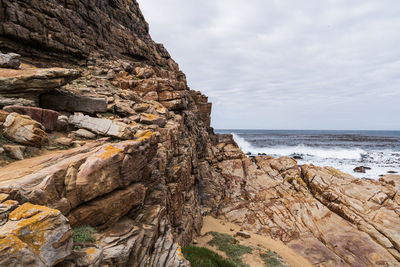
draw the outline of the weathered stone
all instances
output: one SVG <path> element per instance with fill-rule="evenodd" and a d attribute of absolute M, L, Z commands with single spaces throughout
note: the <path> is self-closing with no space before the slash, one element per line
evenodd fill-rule
<path fill-rule="evenodd" d="M 48 130 L 53 131 L 56 127 L 56 125 L 59 114 L 58 112 L 52 110 L 44 109 L 36 107 L 14 106 L 6 106 L 8 107 L 4 107 L 4 110 L 10 113 L 14 112 L 20 114 L 24 115 L 28 115 L 30 117 L 34 120 L 40 123 Z"/>
<path fill-rule="evenodd" d="M 19 54 L 13 53 L 4 54 L 0 52 L 0 68 L 4 68 L 19 69 L 20 65 L 20 59 L 19 61 L 20 56 Z"/>
<path fill-rule="evenodd" d="M 19 206 L 19 203 L 17 201 L 11 200 L 5 200 L 11 197 L 7 194 L 0 194 L 1 201 L 0 208 L 0 226 L 4 225 L 8 220 L 9 214 L 15 209 Z"/>
<path fill-rule="evenodd" d="M 64 93 L 57 91 L 40 95 L 40 106 L 43 108 L 71 112 L 84 112 L 93 114 L 99 112 L 107 112 L 107 102 L 106 98 L 91 97 L 87 96 L 82 96 L 74 94 Z"/>
<path fill-rule="evenodd" d="M 60 115 L 57 120 L 55 128 L 56 131 L 61 131 L 59 132 L 67 131 L 69 125 L 68 118 L 66 115 Z"/>
<path fill-rule="evenodd" d="M 96 136 L 97 135 L 87 130 L 83 129 L 78 129 L 78 130 L 73 132 L 74 135 L 80 137 L 90 139 L 94 139 Z"/>
<path fill-rule="evenodd" d="M 136 114 L 136 112 L 132 107 L 134 103 L 133 101 L 127 100 L 116 100 L 115 103 L 115 111 L 119 114 L 123 115 L 124 116 L 128 116 Z"/>
<path fill-rule="evenodd" d="M 71 211 L 71 212 L 68 216 L 71 225 L 88 225 L 95 226 L 99 228 L 105 228 L 116 222 L 130 210 L 135 206 L 143 204 L 146 191 L 146 188 L 141 184 L 135 184 L 133 185 L 121 190 L 117 190 L 110 194 L 105 196 L 98 200 L 94 200 Z"/>
<path fill-rule="evenodd" d="M 72 235 L 72 230 L 68 223 L 67 219 L 62 215 L 60 211 L 41 206 L 34 205 L 30 203 L 25 203 L 10 213 L 8 222 L 0 228 L 0 236 L 4 242 L 8 238 L 13 241 L 4 246 L 11 252 L 19 254 L 18 250 L 29 247 L 31 252 L 39 256 L 40 260 L 44 263 L 44 266 L 52 266 L 67 257 L 71 252 L 73 244 Z M 20 262 L 16 262 L 17 266 L 23 265 L 24 260 L 19 258 Z M 33 260 L 37 261 L 32 253 L 27 253 Z M 3 252 L 6 248 L 2 247 Z"/>
<path fill-rule="evenodd" d="M 25 146 L 15 145 L 3 145 L 3 147 L 5 151 L 9 157 L 18 160 L 20 160 L 24 159 L 24 153 L 26 149 L 26 147 Z"/>
<path fill-rule="evenodd" d="M 135 70 L 136 77 L 140 79 L 146 79 L 151 78 L 154 74 L 154 72 L 152 68 L 144 68 L 136 67 Z"/>
<path fill-rule="evenodd" d="M 91 247 L 82 248 L 78 250 L 74 250 L 69 258 L 72 258 L 75 265 L 75 266 L 84 267 L 98 267 L 103 259 L 103 250 L 100 248 L 96 246 L 89 246 Z"/>
<path fill-rule="evenodd" d="M 352 171 L 359 173 L 366 173 L 366 170 L 372 169 L 371 168 L 363 166 L 359 166 L 353 169 L 355 170 Z"/>
<path fill-rule="evenodd" d="M 144 103 L 138 103 L 134 105 L 133 108 L 135 111 L 140 112 L 146 111 L 146 110 L 150 108 L 150 104 Z"/>
<path fill-rule="evenodd" d="M 236 233 L 236 236 L 239 236 L 247 239 L 252 237 L 251 236 L 248 232 L 242 231 L 240 231 Z"/>
<path fill-rule="evenodd" d="M 34 252 L 31 247 L 29 247 L 26 243 L 22 242 L 19 238 L 14 235 L 6 235 L 0 236 L 0 266 L 8 266 L 45 267 L 49 266 L 42 261 L 39 255 Z"/>
<path fill-rule="evenodd" d="M 166 120 L 162 117 L 155 115 L 147 113 L 141 113 L 140 116 L 140 121 L 141 123 L 150 124 L 154 124 L 159 126 L 160 127 L 164 127 L 166 123 Z"/>
<path fill-rule="evenodd" d="M 50 68 L 48 69 L 24 69 L 18 70 L 0 69 L 0 94 L 7 97 L 19 97 L 31 99 L 35 99 L 38 95 L 47 91 L 61 86 L 80 76 L 80 71 L 70 69 L 54 68 Z"/>
<path fill-rule="evenodd" d="M 72 143 L 73 139 L 65 137 L 61 137 L 56 139 L 53 141 L 57 144 L 65 146 L 70 146 Z"/>
<path fill-rule="evenodd" d="M 3 111 L 0 115 L 0 123 L 2 123 L 3 131 L 4 136 L 13 141 L 19 143 L 32 146 L 40 147 L 48 141 L 47 135 L 44 131 L 44 127 L 39 123 L 33 120 L 28 116 L 22 115 L 15 113 L 8 113 Z"/>
<path fill-rule="evenodd" d="M 69 123 L 73 125 L 78 128 L 83 128 L 91 131 L 101 135 L 111 136 L 123 139 L 129 139 L 132 137 L 132 133 L 129 129 L 128 125 L 118 122 L 113 122 L 112 120 L 106 119 L 95 118 L 85 115 L 81 113 L 76 113 L 69 117 Z"/>

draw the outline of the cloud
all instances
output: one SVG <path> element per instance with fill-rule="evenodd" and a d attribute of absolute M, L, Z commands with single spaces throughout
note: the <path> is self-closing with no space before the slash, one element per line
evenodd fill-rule
<path fill-rule="evenodd" d="M 189 86 L 208 95 L 213 103 L 212 125 L 216 128 L 308 129 L 400 129 L 400 72 L 400 34 L 400 4 L 395 0 L 328 0 L 324 1 L 254 0 L 243 1 L 235 0 L 204 1 L 184 0 L 138 0 L 143 12 L 150 25 L 150 33 L 155 41 L 163 43 L 188 77 Z"/>

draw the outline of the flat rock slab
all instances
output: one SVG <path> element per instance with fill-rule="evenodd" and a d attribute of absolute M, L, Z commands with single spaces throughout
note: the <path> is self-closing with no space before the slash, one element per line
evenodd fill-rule
<path fill-rule="evenodd" d="M 4 107 L 4 110 L 10 113 L 14 112 L 20 114 L 24 115 L 28 115 L 30 117 L 34 120 L 40 123 L 48 130 L 49 130 L 53 131 L 55 128 L 59 114 L 59 113 L 53 110 L 39 108 L 37 107 L 15 106 L 6 106 L 8 107 Z"/>
<path fill-rule="evenodd" d="M 9 69 L 0 69 L 0 94 L 4 96 L 30 98 L 34 95 L 37 95 L 45 92 L 51 89 L 57 88 L 66 84 L 80 76 L 80 72 L 77 70 L 58 68 L 35 68 L 31 69 L 23 69 L 19 70 Z"/>
<path fill-rule="evenodd" d="M 40 96 L 40 106 L 43 108 L 71 112 L 82 112 L 89 113 L 93 114 L 99 112 L 107 112 L 107 100 L 104 98 L 76 95 L 71 93 L 67 93 L 56 91 L 44 94 Z"/>
<path fill-rule="evenodd" d="M 96 118 L 85 115 L 81 113 L 76 113 L 69 117 L 69 123 L 73 125 L 78 128 L 83 128 L 98 134 L 115 137 L 122 139 L 128 139 L 132 138 L 132 133 L 126 124 L 119 122 L 114 122 L 109 119 Z"/>

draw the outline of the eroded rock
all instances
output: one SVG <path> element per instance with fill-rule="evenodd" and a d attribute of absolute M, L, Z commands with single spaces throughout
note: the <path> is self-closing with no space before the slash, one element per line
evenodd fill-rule
<path fill-rule="evenodd" d="M 38 264 L 38 266 L 52 266 L 66 258 L 71 252 L 73 243 L 72 238 L 72 231 L 66 218 L 62 215 L 60 211 L 41 206 L 25 203 L 13 211 L 9 215 L 9 220 L 0 229 L 0 233 L 1 253 L 7 252 L 15 256 L 11 258 L 18 267 L 25 263 L 29 265 Z"/>
<path fill-rule="evenodd" d="M 39 123 L 33 120 L 28 116 L 15 113 L 8 113 L 0 110 L 0 121 L 2 129 L 4 136 L 13 141 L 22 144 L 38 147 L 40 147 L 46 143 L 47 143 L 48 139 L 43 126 Z"/>

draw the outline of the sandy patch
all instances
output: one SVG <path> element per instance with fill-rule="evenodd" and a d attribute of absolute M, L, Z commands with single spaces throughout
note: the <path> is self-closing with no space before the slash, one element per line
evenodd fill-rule
<path fill-rule="evenodd" d="M 290 247 L 286 246 L 283 242 L 279 240 L 275 240 L 269 237 L 259 235 L 249 231 L 245 231 L 251 234 L 251 238 L 247 239 L 240 237 L 235 237 L 242 245 L 255 247 L 259 247 L 264 249 L 268 249 L 277 253 L 289 266 L 296 267 L 312 267 L 311 263 L 306 259 L 293 251 Z M 240 230 L 240 226 L 218 219 L 216 219 L 210 216 L 206 216 L 204 219 L 203 229 L 202 227 L 201 234 L 203 235 L 208 232 L 212 231 L 233 235 Z M 258 256 L 251 254 L 247 254 L 243 256 L 243 261 L 248 264 L 252 267 L 265 266 L 265 265 Z M 213 250 L 217 252 L 215 248 L 212 248 L 206 244 L 211 238 L 208 236 L 198 238 L 199 246 L 203 246 Z M 208 238 L 208 240 L 204 238 Z M 218 253 L 222 255 L 224 254 Z"/>

